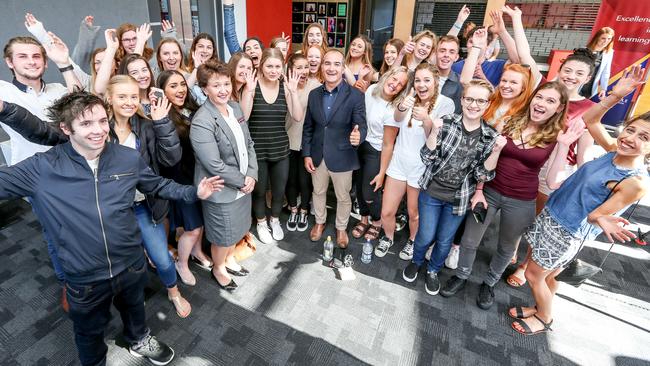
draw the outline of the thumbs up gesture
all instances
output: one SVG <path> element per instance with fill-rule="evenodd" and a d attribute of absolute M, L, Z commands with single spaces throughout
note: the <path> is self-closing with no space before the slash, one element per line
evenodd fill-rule
<path fill-rule="evenodd" d="M 358 125 L 355 125 L 350 135 L 350 138 L 349 138 L 351 146 L 358 146 L 360 143 L 361 136 Z"/>
<path fill-rule="evenodd" d="M 428 117 L 429 119 L 429 103 L 428 101 L 425 105 L 413 107 L 412 116 L 415 119 L 424 122 Z"/>
<path fill-rule="evenodd" d="M 414 89 L 415 88 L 411 88 L 408 95 L 404 99 L 401 104 L 402 109 L 410 109 L 414 107 L 415 103 L 415 99 L 416 93 Z"/>
<path fill-rule="evenodd" d="M 409 36 L 409 40 L 405 44 L 400 51 L 400 52 L 402 55 L 409 54 L 413 53 L 416 45 L 414 41 L 413 43 L 412 36 Z"/>

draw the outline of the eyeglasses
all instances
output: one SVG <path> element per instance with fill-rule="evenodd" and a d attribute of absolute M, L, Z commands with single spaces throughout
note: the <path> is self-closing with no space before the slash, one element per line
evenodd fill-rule
<path fill-rule="evenodd" d="M 469 107 L 472 103 L 476 102 L 477 106 L 482 107 L 486 106 L 488 104 L 489 100 L 485 99 L 477 99 L 469 97 L 462 97 L 462 99 Z"/>
<path fill-rule="evenodd" d="M 135 38 L 124 38 L 122 39 L 122 43 L 133 43 L 137 41 L 137 37 L 133 37 Z"/>

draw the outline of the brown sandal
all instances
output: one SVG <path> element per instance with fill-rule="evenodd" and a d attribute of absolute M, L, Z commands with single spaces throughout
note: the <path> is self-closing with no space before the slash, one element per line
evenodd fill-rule
<path fill-rule="evenodd" d="M 366 240 L 370 240 L 372 241 L 377 240 L 381 232 L 381 226 L 379 226 L 371 225 L 368 229 L 365 234 L 365 238 Z"/>
<path fill-rule="evenodd" d="M 370 225 L 371 224 L 360 222 L 353 228 L 352 232 L 352 236 L 356 239 L 360 238 L 365 234 L 368 229 Z"/>

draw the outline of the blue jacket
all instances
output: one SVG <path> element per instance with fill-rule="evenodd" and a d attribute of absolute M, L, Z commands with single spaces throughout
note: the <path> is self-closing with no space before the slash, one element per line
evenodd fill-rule
<path fill-rule="evenodd" d="M 365 108 L 365 96 L 358 90 L 351 87 L 344 81 L 339 84 L 339 91 L 327 120 L 323 108 L 323 100 L 324 86 L 316 88 L 309 93 L 307 109 L 303 128 L 302 151 L 303 157 L 311 157 L 316 168 L 324 160 L 329 171 L 336 172 L 343 172 L 356 170 L 360 168 L 356 147 L 350 144 L 349 138 L 354 126 L 358 124 L 361 137 L 360 143 L 364 142 L 367 132 Z"/>
<path fill-rule="evenodd" d="M 41 223 L 55 247 L 67 281 L 81 284 L 112 278 L 143 259 L 142 241 L 133 207 L 136 187 L 142 193 L 155 195 L 162 198 L 192 202 L 196 200 L 196 188 L 178 184 L 155 174 L 137 151 L 117 144 L 107 143 L 99 158 L 99 168 L 93 173 L 85 159 L 74 150 L 71 144 L 67 142 L 56 146 L 44 153 L 40 153 L 13 166 L 0 169 L 0 199 L 28 196 Z"/>

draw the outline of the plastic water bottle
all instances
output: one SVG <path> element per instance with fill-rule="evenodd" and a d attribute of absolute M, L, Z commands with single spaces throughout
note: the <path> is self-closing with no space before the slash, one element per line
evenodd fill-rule
<path fill-rule="evenodd" d="M 373 246 L 369 239 L 364 244 L 362 249 L 361 262 L 365 264 L 369 264 L 371 262 L 372 258 Z"/>
<path fill-rule="evenodd" d="M 328 236 L 323 245 L 323 260 L 327 262 L 331 261 L 333 258 L 333 253 L 334 245 L 332 239 L 331 241 L 331 236 Z"/>

